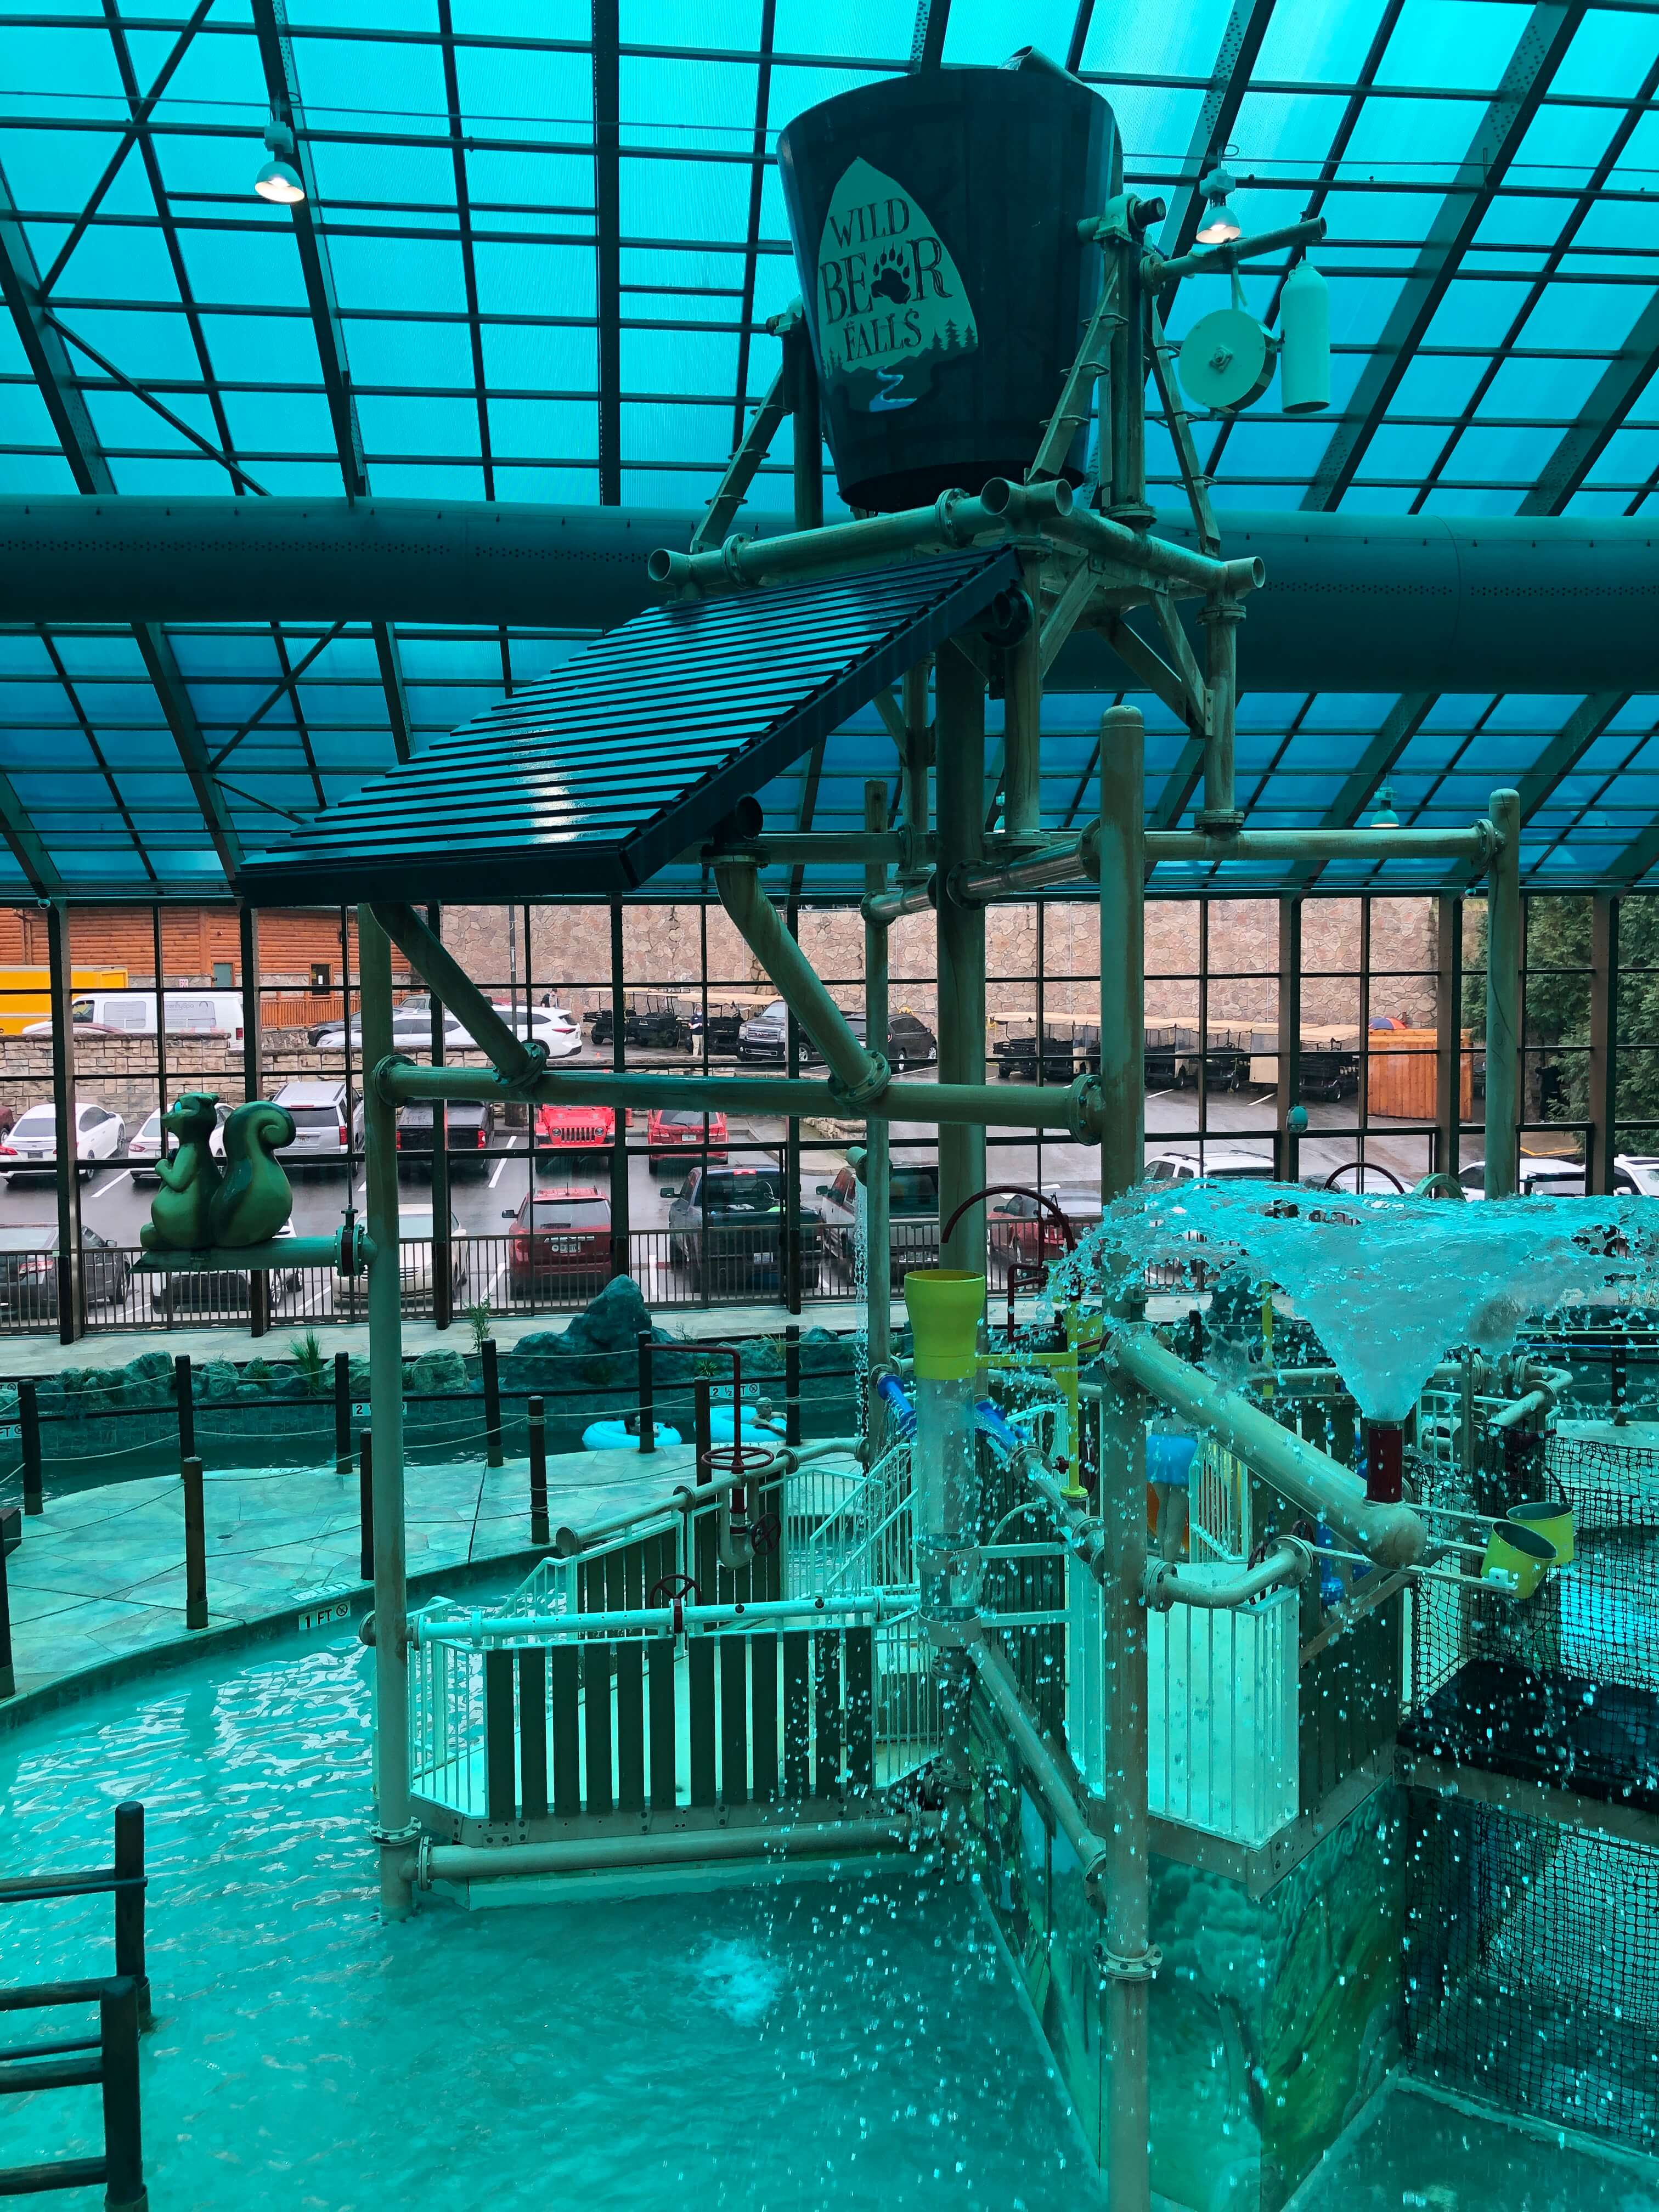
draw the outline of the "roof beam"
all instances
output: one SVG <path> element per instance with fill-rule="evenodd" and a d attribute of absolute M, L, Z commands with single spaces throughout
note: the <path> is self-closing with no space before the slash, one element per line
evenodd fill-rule
<path fill-rule="evenodd" d="M 1572 428 L 1565 433 L 1534 486 L 1516 509 L 1520 515 L 1557 515 L 1562 513 L 1659 368 L 1659 294 L 1644 309 L 1617 355 L 1602 373 Z"/>
<path fill-rule="evenodd" d="M 1159 251 L 1170 259 L 1187 252 L 1193 246 L 1203 210 L 1202 180 L 1220 159 L 1229 142 L 1273 11 L 1274 0 L 1235 0 L 1181 170 L 1182 182 L 1173 192 L 1159 240 Z M 1169 294 L 1162 302 L 1167 324 Z"/>
<path fill-rule="evenodd" d="M 32 891 L 37 897 L 46 898 L 61 893 L 64 888 L 61 877 L 9 777 L 0 773 L 0 833 L 22 871 Z"/>
<path fill-rule="evenodd" d="M 353 502 L 368 494 L 369 483 L 328 247 L 317 226 L 318 192 L 283 0 L 250 0 L 255 32 L 271 112 L 293 131 L 295 162 L 306 194 L 289 209 L 345 495 Z M 395 634 L 388 623 L 375 623 L 374 634 L 389 726 L 397 759 L 406 763 L 412 757 L 407 702 Z"/>
<path fill-rule="evenodd" d="M 620 198 L 619 93 L 620 58 L 619 0 L 592 0 L 594 190 L 596 244 L 596 306 L 599 398 L 598 453 L 600 503 L 613 506 L 621 504 L 620 405 Z"/>
<path fill-rule="evenodd" d="M 1518 152 L 1542 100 L 1586 13 L 1587 0 L 1546 0 L 1534 8 L 1493 99 L 1482 115 L 1449 189 L 1430 220 L 1411 275 L 1404 282 L 1376 345 L 1368 357 L 1351 404 L 1337 426 L 1301 506 L 1309 511 L 1334 508 L 1349 488 L 1378 427 L 1504 176 Z"/>
<path fill-rule="evenodd" d="M 133 625 L 133 633 L 218 859 L 228 878 L 234 878 L 242 861 L 240 839 L 226 805 L 186 686 L 170 644 L 159 623 L 144 623 Z"/>
<path fill-rule="evenodd" d="M 1346 777 L 1319 825 L 1326 829 L 1351 829 L 1358 826 L 1361 814 L 1422 726 L 1438 694 L 1419 691 L 1402 695 L 1390 709 L 1376 735 L 1369 741 L 1358 763 Z M 1322 861 L 1301 862 L 1290 871 L 1286 889 L 1306 889 L 1317 880 L 1326 863 Z"/>
<path fill-rule="evenodd" d="M 910 55 L 911 71 L 941 68 L 951 0 L 918 0 Z"/>

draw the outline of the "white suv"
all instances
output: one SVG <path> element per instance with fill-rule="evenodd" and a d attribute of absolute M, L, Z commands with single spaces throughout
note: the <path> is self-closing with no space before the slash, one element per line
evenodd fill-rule
<path fill-rule="evenodd" d="M 272 1102 L 289 1113 L 296 1125 L 294 1144 L 280 1149 L 276 1157 L 289 1173 L 302 1166 L 350 1168 L 351 1139 L 355 1133 L 359 1151 L 362 1141 L 362 1109 L 342 1080 L 296 1079 L 285 1084 Z"/>

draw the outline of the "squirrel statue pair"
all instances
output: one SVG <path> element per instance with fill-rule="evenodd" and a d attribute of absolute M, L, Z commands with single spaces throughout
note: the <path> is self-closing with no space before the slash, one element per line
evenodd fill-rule
<path fill-rule="evenodd" d="M 293 1198 L 287 1176 L 272 1153 L 295 1140 L 295 1123 L 286 1109 L 269 1101 L 255 1100 L 232 1111 L 222 1126 L 223 1169 L 210 1142 L 218 1126 L 217 1095 L 195 1091 L 182 1094 L 162 1116 L 162 1129 L 178 1140 L 173 1158 L 157 1157 L 156 1171 L 161 1187 L 140 1238 L 146 1251 L 198 1251 L 211 1248 L 243 1249 L 265 1243 L 277 1235 L 290 1216 Z"/>

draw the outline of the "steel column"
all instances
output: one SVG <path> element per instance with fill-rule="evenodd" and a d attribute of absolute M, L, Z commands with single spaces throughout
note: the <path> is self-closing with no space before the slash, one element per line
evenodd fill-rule
<path fill-rule="evenodd" d="M 1148 2010 L 1151 1978 L 1148 1796 L 1147 1640 L 1144 1587 L 1146 1563 L 1146 1451 L 1141 1396 L 1127 1377 L 1115 1371 L 1105 1383 L 1101 1409 L 1100 1492 L 1104 1556 L 1101 1585 L 1101 1644 L 1092 1661 L 1104 1671 L 1103 1770 L 1110 1820 L 1099 1823 L 1108 1848 L 1104 1887 L 1104 2008 L 1109 2087 L 1103 2160 L 1110 2212 L 1150 2212 Z"/>
<path fill-rule="evenodd" d="M 1596 893 L 1592 909 L 1590 1036 L 1588 1072 L 1587 1190 L 1596 1195 L 1612 1193 L 1618 1140 L 1617 1097 L 1619 951 L 1621 901 L 1612 893 Z"/>
<path fill-rule="evenodd" d="M 450 1225 L 450 1181 L 447 1145 L 447 1108 L 445 1100 L 433 1100 L 431 1180 L 434 1228 L 432 1275 L 434 1328 L 447 1329 L 453 1322 L 454 1273 Z M 429 992 L 431 1006 L 430 1051 L 434 1068 L 443 1066 L 445 1047 L 445 1010 L 436 991 Z M 441 941 L 441 908 L 434 903 L 427 908 L 427 926 L 434 939 Z M 534 1111 L 529 1115 L 528 1148 L 532 1155 L 533 1182 Z"/>
<path fill-rule="evenodd" d="M 1487 1199 L 1510 1196 L 1517 1190 L 1522 1069 L 1523 917 L 1520 886 L 1520 800 L 1518 793 L 1508 789 L 1492 793 L 1491 817 L 1501 840 L 1489 869 L 1486 1034 L 1485 1191 Z"/>
<path fill-rule="evenodd" d="M 375 1612 L 374 1736 L 380 1899 L 384 1917 L 402 1919 L 412 1910 L 411 1890 L 404 1863 L 412 1834 L 408 1758 L 405 1525 L 404 1522 L 401 1304 L 395 1108 L 381 1093 L 375 1073 L 392 1052 L 392 944 L 372 908 L 357 909 L 365 1112 L 367 1225 L 373 1249 L 368 1268 Z"/>
<path fill-rule="evenodd" d="M 1041 836 L 1041 728 L 1043 682 L 1041 623 L 1041 561 L 1034 558 L 1023 562 L 1023 584 L 1032 612 L 1024 635 L 1007 651 L 1005 658 L 1004 830 L 1010 840 L 1029 840 Z"/>
<path fill-rule="evenodd" d="M 1437 1171 L 1455 1176 L 1460 1171 L 1462 1123 L 1463 1026 L 1462 898 L 1446 893 L 1437 899 L 1437 1131 L 1434 1164 Z"/>
<path fill-rule="evenodd" d="M 1300 1103 L 1301 1066 L 1303 903 L 1299 896 L 1291 894 L 1279 898 L 1278 919 L 1278 978 L 1275 1173 L 1280 1182 L 1295 1182 L 1299 1176 L 1299 1133 L 1291 1126 L 1290 1115 Z"/>
<path fill-rule="evenodd" d="M 1101 810 L 1098 840 L 1102 1117 L 1100 1171 L 1103 1200 L 1108 1203 L 1139 1181 L 1144 1170 L 1145 1129 L 1144 833 L 1144 721 L 1138 708 L 1120 705 L 1102 715 L 1099 770 Z"/>
<path fill-rule="evenodd" d="M 935 733 L 939 881 L 943 888 L 953 866 L 982 860 L 985 802 L 985 696 L 979 672 L 963 653 L 947 643 L 937 659 Z M 984 1083 L 986 1038 L 985 958 L 986 926 L 983 907 L 957 905 L 941 887 L 937 917 L 939 1078 L 942 1082 Z M 939 1204 L 941 1224 L 987 1182 L 985 1127 L 964 1124 L 940 1127 L 939 1133 Z M 986 1264 L 986 1220 L 982 1206 L 965 1212 L 940 1250 L 942 1265 L 982 1273 Z"/>
<path fill-rule="evenodd" d="M 611 1238 L 610 1279 L 628 1274 L 631 1253 L 630 1237 L 629 1171 L 627 1147 L 628 1109 L 619 1103 L 615 1108 L 615 1121 L 610 1166 Z M 625 1070 L 625 948 L 623 907 L 620 897 L 611 897 L 610 918 L 613 1068 L 619 1073 Z M 536 1109 L 532 1101 L 527 1107 L 532 1126 Z"/>
<path fill-rule="evenodd" d="M 46 908 L 48 947 L 58 1231 L 57 1301 L 59 1341 L 70 1344 L 84 1333 L 85 1319 L 78 1145 L 78 1108 L 72 1012 L 72 967 L 70 917 L 64 904 L 54 902 Z"/>

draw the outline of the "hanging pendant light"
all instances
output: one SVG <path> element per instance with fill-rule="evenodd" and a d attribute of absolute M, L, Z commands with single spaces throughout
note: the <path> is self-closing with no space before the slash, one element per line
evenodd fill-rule
<path fill-rule="evenodd" d="M 264 143 L 270 157 L 258 171 L 254 185 L 255 194 L 273 204 L 292 205 L 306 199 L 305 186 L 295 164 L 295 147 L 292 133 L 288 125 L 274 117 L 264 133 Z"/>
<path fill-rule="evenodd" d="M 1223 246 L 1237 240 L 1242 234 L 1241 227 L 1227 206 L 1230 194 L 1237 187 L 1230 172 L 1224 165 L 1217 167 L 1204 181 L 1202 189 L 1206 210 L 1204 224 L 1196 233 L 1196 244 L 1206 246 Z"/>

